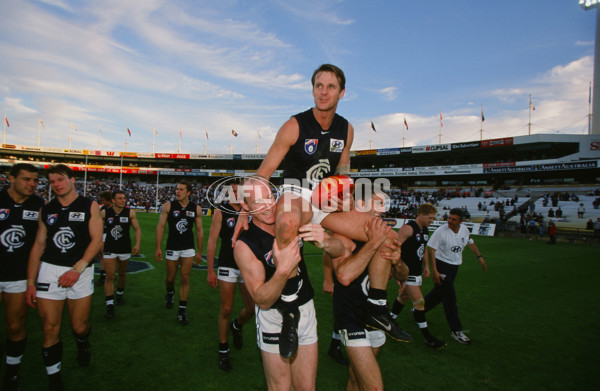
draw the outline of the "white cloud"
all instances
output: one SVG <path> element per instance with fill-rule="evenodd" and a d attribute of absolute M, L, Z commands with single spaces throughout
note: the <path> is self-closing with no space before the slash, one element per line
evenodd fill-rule
<path fill-rule="evenodd" d="M 398 88 L 394 87 L 387 87 L 379 90 L 376 92 L 384 96 L 385 99 L 390 101 L 395 99 L 397 95 L 396 93 Z"/>

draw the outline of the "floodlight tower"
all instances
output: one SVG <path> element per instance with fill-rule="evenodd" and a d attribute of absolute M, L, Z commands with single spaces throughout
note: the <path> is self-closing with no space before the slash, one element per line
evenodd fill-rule
<path fill-rule="evenodd" d="M 596 28 L 595 39 L 594 62 L 593 91 L 592 123 L 591 134 L 600 134 L 600 0 L 579 0 L 579 5 L 585 10 L 596 9 Z"/>

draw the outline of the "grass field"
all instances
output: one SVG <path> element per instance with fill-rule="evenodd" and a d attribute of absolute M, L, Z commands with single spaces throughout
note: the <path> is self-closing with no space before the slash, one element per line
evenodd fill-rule
<path fill-rule="evenodd" d="M 465 251 L 465 260 L 456 282 L 461 319 L 473 342 L 470 346 L 460 345 L 451 339 L 441 306 L 427 314 L 432 334 L 448 342 L 448 347 L 433 352 L 424 345 L 419 331 L 407 309 L 399 316 L 400 325 L 416 338 L 413 343 L 400 343 L 389 340 L 382 349 L 379 360 L 387 390 L 600 390 L 600 286 L 596 281 L 600 275 L 600 247 L 572 244 L 547 245 L 540 241 L 476 237 L 490 269 L 484 274 L 470 251 Z M 245 347 L 239 351 L 235 350 L 230 339 L 233 372 L 225 373 L 218 368 L 216 327 L 219 308 L 219 294 L 207 285 L 205 270 L 193 269 L 191 292 L 188 304 L 189 327 L 182 327 L 176 321 L 176 307 L 168 311 L 164 305 L 164 265 L 154 262 L 154 231 L 159 215 L 138 213 L 143 232 L 142 257 L 135 260 L 151 263 L 153 269 L 128 276 L 124 306 L 117 307 L 115 319 L 104 320 L 104 295 L 102 287 L 94 293 L 92 313 L 92 361 L 89 367 L 79 368 L 76 362 L 76 346 L 65 315 L 62 333 L 64 348 L 62 372 L 67 390 L 266 390 L 259 351 L 256 346 L 254 321 L 249 322 L 244 329 Z M 333 362 L 327 354 L 332 327 L 331 296 L 322 293 L 321 253 L 309 244 L 304 250 L 316 293 L 315 301 L 319 326 L 319 362 L 317 390 L 344 390 L 348 370 Z M 31 309 L 28 316 L 28 343 L 21 370 L 21 390 L 38 390 L 48 388 L 41 352 L 41 328 L 36 311 Z M 388 296 L 390 300 L 396 298 L 394 284 L 389 284 Z M 210 218 L 204 217 L 204 229 L 207 240 Z M 426 280 L 423 289 L 425 293 L 431 288 L 431 280 Z M 239 310 L 242 300 L 237 296 L 234 313 Z"/>

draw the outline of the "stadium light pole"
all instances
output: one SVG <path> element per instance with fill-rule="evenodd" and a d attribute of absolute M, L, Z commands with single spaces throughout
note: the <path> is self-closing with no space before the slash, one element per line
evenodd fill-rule
<path fill-rule="evenodd" d="M 579 0 L 579 4 L 585 11 L 589 10 L 596 9 L 596 25 L 595 38 L 594 61 L 593 90 L 592 122 L 591 134 L 600 134 L 600 7 L 600 0 Z"/>

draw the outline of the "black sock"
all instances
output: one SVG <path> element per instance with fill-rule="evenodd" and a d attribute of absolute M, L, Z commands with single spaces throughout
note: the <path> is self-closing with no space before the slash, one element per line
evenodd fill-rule
<path fill-rule="evenodd" d="M 42 348 L 42 353 L 45 366 L 49 381 L 52 389 L 53 384 L 62 384 L 60 373 L 61 361 L 62 360 L 63 346 L 62 341 L 60 341 L 54 345 L 47 348 Z"/>
<path fill-rule="evenodd" d="M 413 312 L 413 316 L 420 330 L 427 341 L 429 341 L 433 339 L 433 337 L 430 332 L 429 332 L 424 310 L 420 310 L 414 309 Z"/>
<path fill-rule="evenodd" d="M 394 303 L 393 303 L 391 312 L 396 315 L 399 315 L 400 311 L 401 312 L 405 305 L 398 301 L 399 300 L 394 300 Z"/>
<path fill-rule="evenodd" d="M 20 341 L 12 341 L 7 338 L 6 345 L 6 367 L 5 378 L 11 379 L 17 376 L 21 363 L 22 357 L 25 351 L 26 343 L 26 337 Z"/>
<path fill-rule="evenodd" d="M 110 306 L 114 305 L 114 295 L 108 295 L 110 296 L 106 296 L 105 299 L 106 306 Z"/>
<path fill-rule="evenodd" d="M 368 293 L 368 304 L 369 312 L 373 315 L 377 316 L 384 315 L 388 315 L 387 296 L 387 292 L 382 289 L 369 288 Z"/>
<path fill-rule="evenodd" d="M 104 278 L 106 274 L 105 270 L 101 269 L 100 271 L 100 275 L 101 279 L 103 276 Z"/>
<path fill-rule="evenodd" d="M 232 323 L 234 329 L 238 330 L 242 330 L 241 329 L 243 325 L 239 323 L 238 318 L 235 318 Z"/>
<path fill-rule="evenodd" d="M 224 354 L 229 353 L 229 347 L 228 342 L 224 342 L 226 343 L 219 343 L 219 353 L 220 353 Z"/>
<path fill-rule="evenodd" d="M 179 303 L 179 314 L 185 314 L 187 305 L 187 299 L 186 301 L 180 300 Z"/>
<path fill-rule="evenodd" d="M 341 341 L 338 339 L 332 337 L 330 343 L 330 349 L 339 347 L 341 345 Z"/>
<path fill-rule="evenodd" d="M 120 296 L 124 294 L 124 289 L 121 289 L 117 288 L 116 293 L 116 295 Z"/>

